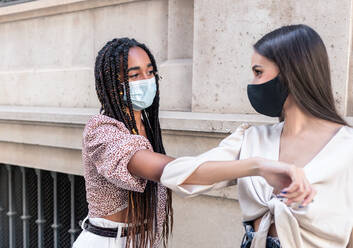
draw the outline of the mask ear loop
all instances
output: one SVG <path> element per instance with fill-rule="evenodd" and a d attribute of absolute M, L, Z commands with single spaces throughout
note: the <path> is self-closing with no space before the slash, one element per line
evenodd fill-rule
<path fill-rule="evenodd" d="M 149 129 L 150 130 L 153 137 L 154 137 L 154 133 L 152 128 L 151 127 L 150 121 L 149 120 L 147 116 L 147 114 L 145 110 L 143 110 L 142 115 L 143 119 L 143 123 L 148 125 Z"/>
<path fill-rule="evenodd" d="M 124 92 L 119 93 L 123 95 L 123 102 L 124 106 L 123 111 L 126 116 L 131 119 L 131 117 L 128 113 L 126 108 L 128 107 L 127 101 L 126 90 L 126 85 L 125 83 L 121 84 L 123 85 L 123 90 Z M 137 133 L 137 132 L 133 127 L 132 132 L 135 136 Z M 129 83 L 128 81 L 127 83 Z"/>
<path fill-rule="evenodd" d="M 155 136 L 155 135 L 150 123 L 150 122 L 147 116 L 148 115 L 146 111 L 144 109 L 142 117 L 147 120 L 143 120 L 148 124 L 149 129 L 150 129 L 153 136 L 154 138 Z M 161 78 L 158 72 L 158 71 L 154 73 L 155 82 L 157 85 L 157 81 L 156 78 L 157 76 L 160 81 Z M 156 93 L 157 95 L 157 92 Z"/>

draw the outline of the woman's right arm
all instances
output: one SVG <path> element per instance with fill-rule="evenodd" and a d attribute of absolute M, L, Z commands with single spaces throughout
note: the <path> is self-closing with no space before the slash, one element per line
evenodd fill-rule
<path fill-rule="evenodd" d="M 281 193 L 282 196 L 288 198 L 286 203 L 289 205 L 294 202 L 300 202 L 304 206 L 310 203 L 317 192 L 312 188 L 305 175 L 303 169 L 292 165 L 272 160 L 271 160 L 256 157 L 242 160 L 228 161 L 209 161 L 202 164 L 179 186 L 182 187 L 200 187 L 198 185 L 210 185 L 215 184 L 221 181 L 250 176 L 263 176 L 269 184 L 274 188 L 274 192 L 282 191 L 287 193 Z"/>
<path fill-rule="evenodd" d="M 282 194 L 285 198 L 289 194 L 288 205 L 292 202 L 302 202 L 305 198 L 304 205 L 309 204 L 316 193 L 307 180 L 302 169 L 295 166 L 276 161 L 259 158 L 254 158 L 239 160 L 239 156 L 245 131 L 249 127 L 246 125 L 242 125 L 236 131 L 221 142 L 219 146 L 196 157 L 181 157 L 169 163 L 164 169 L 161 179 L 161 183 L 183 196 L 194 196 L 209 191 L 213 189 L 227 186 L 233 179 L 249 176 L 263 176 L 271 186 L 278 190 L 282 190 L 288 193 Z"/>
<path fill-rule="evenodd" d="M 245 131 L 250 126 L 244 124 L 237 128 L 235 132 L 223 140 L 221 142 L 218 147 L 212 149 L 204 153 L 194 157 L 181 157 L 169 163 L 164 169 L 161 179 L 161 183 L 176 192 L 184 196 L 192 196 L 217 188 L 224 187 L 234 183 L 234 173 L 240 173 L 241 167 L 233 167 L 232 164 L 239 159 L 240 150 L 241 148 Z M 243 167 L 249 169 L 249 167 L 245 166 Z M 222 167 L 218 167 L 219 164 Z"/>

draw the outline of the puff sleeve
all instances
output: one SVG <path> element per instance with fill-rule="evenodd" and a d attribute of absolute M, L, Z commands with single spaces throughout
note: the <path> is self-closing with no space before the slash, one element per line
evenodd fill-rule
<path fill-rule="evenodd" d="M 102 115 L 98 115 L 90 119 L 85 128 L 83 135 L 83 149 L 84 159 L 89 159 L 96 168 L 98 173 L 106 178 L 110 182 L 121 188 L 128 190 L 142 192 L 144 191 L 147 181 L 144 179 L 133 176 L 128 170 L 127 166 L 132 156 L 137 152 L 144 149 L 148 149 L 152 150 L 150 143 L 145 137 L 138 135 L 132 135 L 122 123 L 109 117 Z"/>

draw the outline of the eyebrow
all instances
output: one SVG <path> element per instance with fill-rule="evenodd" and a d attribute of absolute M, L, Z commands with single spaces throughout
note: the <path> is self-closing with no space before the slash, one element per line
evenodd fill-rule
<path fill-rule="evenodd" d="M 259 65 L 254 65 L 252 68 L 252 70 L 254 70 L 258 67 L 263 67 Z"/>
<path fill-rule="evenodd" d="M 127 70 L 127 73 L 133 70 L 139 70 L 142 68 L 139 66 L 135 66 L 137 67 L 132 67 Z M 148 67 L 152 67 L 152 63 L 151 63 L 146 66 Z"/>

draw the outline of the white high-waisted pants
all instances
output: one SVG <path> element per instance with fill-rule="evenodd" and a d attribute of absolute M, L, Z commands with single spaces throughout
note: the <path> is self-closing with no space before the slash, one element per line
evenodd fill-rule
<path fill-rule="evenodd" d="M 119 228 L 118 234 L 116 238 L 105 237 L 94 234 L 83 229 L 83 225 L 87 218 L 83 222 L 81 226 L 83 230 L 73 245 L 73 248 L 125 248 L 126 242 L 126 237 L 121 237 L 121 231 L 123 227 L 127 227 L 127 223 L 121 223 L 112 221 L 102 218 L 89 218 L 90 223 L 96 226 L 107 228 Z"/>

